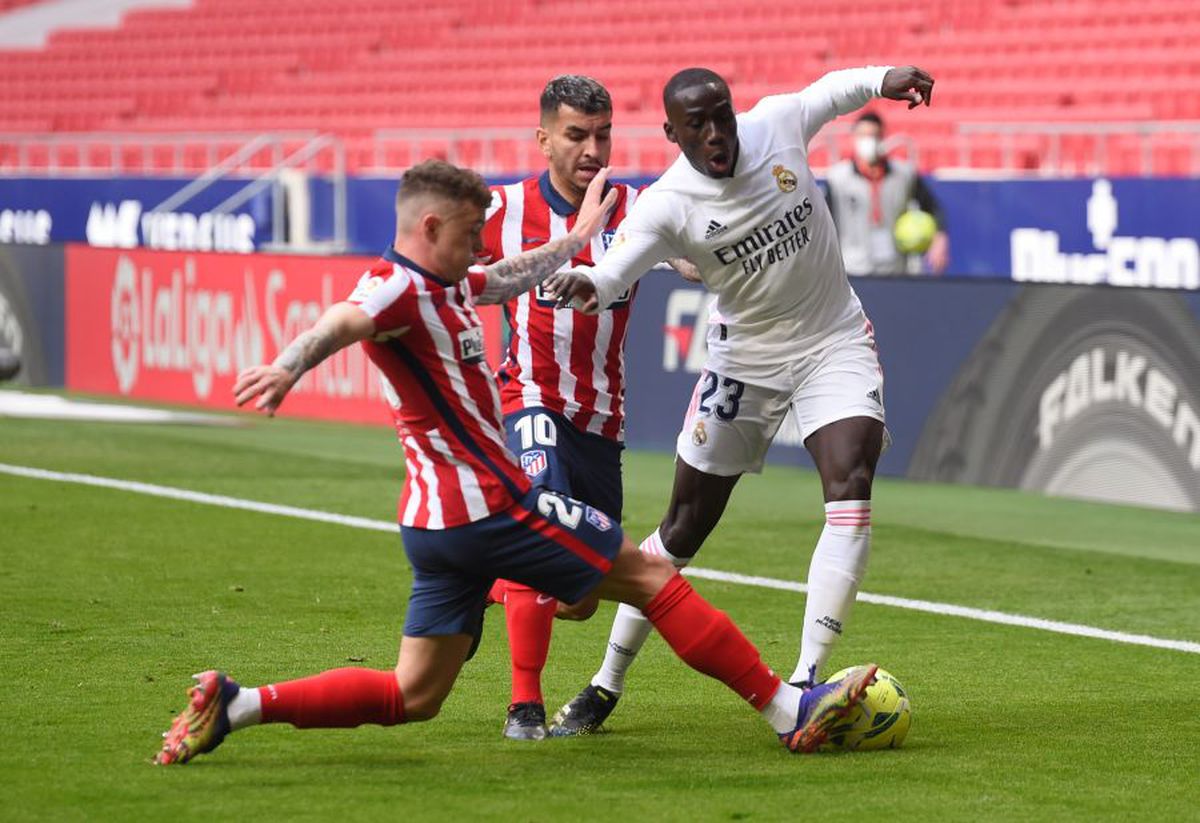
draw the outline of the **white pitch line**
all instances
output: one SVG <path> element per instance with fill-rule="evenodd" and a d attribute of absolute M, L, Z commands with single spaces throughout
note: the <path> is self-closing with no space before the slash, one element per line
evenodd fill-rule
<path fill-rule="evenodd" d="M 73 483 L 132 492 L 153 496 L 268 514 L 278 515 L 363 529 L 399 533 L 399 526 L 394 522 L 382 521 L 290 506 L 249 500 L 158 485 L 75 473 L 65 473 L 0 463 L 0 473 L 38 479 Z"/>
<path fill-rule="evenodd" d="M 396 534 L 399 528 L 395 522 L 384 521 L 218 495 L 165 486 L 76 473 L 66 473 L 0 463 L 0 473 L 29 478 L 72 483 L 131 492 L 170 499 L 308 520 Z M 1025 627 L 1056 633 L 1191 653 L 1200 655 L 1200 643 L 1120 632 L 1084 625 L 942 603 L 859 592 L 856 600 L 868 603 L 1005 625 Z M 808 587 L 797 582 L 688 566 L 683 572 L 690 577 L 791 592 L 806 593 Z"/>
<path fill-rule="evenodd" d="M 858 592 L 857 601 L 943 615 L 959 617 L 985 622 L 1031 628 L 1062 634 L 1108 640 L 1117 642 L 1200 654 L 1200 643 L 1160 638 L 1114 631 L 1080 624 L 1076 624 L 942 603 Z M 705 579 L 779 590 L 806 593 L 807 585 L 785 580 L 698 568 L 687 567 L 683 570 L 684 575 Z"/>

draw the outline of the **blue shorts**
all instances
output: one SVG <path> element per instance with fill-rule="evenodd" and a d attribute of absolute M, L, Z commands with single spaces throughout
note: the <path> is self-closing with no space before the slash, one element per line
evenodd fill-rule
<path fill-rule="evenodd" d="M 486 595 L 497 577 L 512 580 L 571 604 L 583 599 L 606 576 L 624 540 L 620 524 L 598 509 L 558 493 L 535 487 L 509 509 L 473 523 L 438 531 L 401 526 L 403 545 L 415 573 L 404 629 L 405 636 L 479 635 Z"/>
<path fill-rule="evenodd" d="M 568 495 L 591 505 L 620 520 L 622 516 L 623 502 L 621 465 L 622 445 L 599 435 L 580 431 L 563 416 L 543 408 L 529 408 L 504 416 L 508 447 L 517 457 L 531 483 Z"/>

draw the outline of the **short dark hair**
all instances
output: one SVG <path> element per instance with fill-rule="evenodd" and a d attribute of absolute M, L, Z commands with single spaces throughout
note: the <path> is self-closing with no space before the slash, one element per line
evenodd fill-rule
<path fill-rule="evenodd" d="M 682 90 L 696 86 L 714 83 L 729 91 L 727 82 L 717 73 L 707 68 L 691 67 L 679 71 L 668 80 L 663 89 L 663 100 L 664 108 L 668 107 L 671 99 Z"/>
<path fill-rule="evenodd" d="M 396 200 L 398 205 L 405 200 L 426 194 L 439 195 L 455 202 L 470 203 L 486 210 L 492 199 L 490 189 L 480 175 L 470 169 L 459 167 L 440 159 L 429 159 L 415 165 L 406 171 L 400 180 Z"/>
<path fill-rule="evenodd" d="M 580 75 L 563 74 L 552 78 L 546 85 L 540 97 L 540 110 L 543 118 L 557 114 L 560 106 L 564 105 L 586 114 L 595 114 L 612 111 L 612 101 L 609 93 L 603 85 L 591 77 Z"/>
<path fill-rule="evenodd" d="M 884 122 L 880 115 L 872 111 L 867 111 L 858 116 L 855 121 L 856 126 L 860 123 L 867 122 L 875 124 L 879 129 L 881 133 L 884 131 Z"/>

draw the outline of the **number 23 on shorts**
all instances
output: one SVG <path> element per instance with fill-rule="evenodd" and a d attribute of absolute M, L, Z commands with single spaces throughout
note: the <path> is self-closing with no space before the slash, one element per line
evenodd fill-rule
<path fill-rule="evenodd" d="M 745 383 L 726 377 L 722 377 L 714 372 L 705 371 L 702 376 L 703 387 L 699 399 L 697 410 L 702 415 L 715 414 L 720 420 L 731 421 L 738 416 L 740 400 L 745 389 Z"/>

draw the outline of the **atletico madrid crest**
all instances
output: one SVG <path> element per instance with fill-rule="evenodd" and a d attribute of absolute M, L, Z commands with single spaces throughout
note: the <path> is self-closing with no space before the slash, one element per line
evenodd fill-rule
<path fill-rule="evenodd" d="M 530 450 L 521 453 L 521 462 L 522 468 L 526 475 L 531 478 L 536 478 L 546 470 L 547 466 L 547 457 L 545 451 L 541 450 Z"/>
<path fill-rule="evenodd" d="M 601 511 L 590 506 L 586 506 L 586 515 L 587 522 L 599 531 L 605 532 L 611 529 L 612 525 L 611 519 Z"/>

